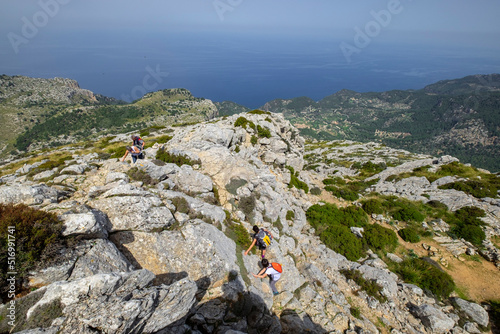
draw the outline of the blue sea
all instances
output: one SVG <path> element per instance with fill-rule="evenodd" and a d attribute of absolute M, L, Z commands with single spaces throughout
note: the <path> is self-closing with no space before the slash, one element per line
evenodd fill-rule
<path fill-rule="evenodd" d="M 342 41 L 334 38 L 276 37 L 262 35 L 258 37 L 225 32 L 208 34 L 191 32 L 164 34 L 149 34 L 130 31 L 110 33 L 83 33 L 75 40 L 75 32 L 68 34 L 61 33 L 38 37 L 26 45 L 22 45 L 18 54 L 13 53 L 8 44 L 2 44 L 0 55 L 0 74 L 17 75 L 48 78 L 59 76 L 77 80 L 81 87 L 106 96 L 129 100 L 137 99 L 146 91 L 181 87 L 190 90 L 194 96 L 207 98 L 216 101 L 230 100 L 251 108 L 256 108 L 273 99 L 306 96 L 319 100 L 342 89 L 351 89 L 359 92 L 416 89 L 443 79 L 452 79 L 474 74 L 500 73 L 500 59 L 498 50 L 480 49 L 459 46 L 455 47 L 409 43 L 393 43 L 375 40 L 351 56 L 350 63 L 344 56 L 339 46 Z"/>

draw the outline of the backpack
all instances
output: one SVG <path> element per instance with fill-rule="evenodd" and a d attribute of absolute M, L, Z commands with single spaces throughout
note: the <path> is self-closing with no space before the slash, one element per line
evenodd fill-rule
<path fill-rule="evenodd" d="M 255 236 L 257 240 L 261 246 L 269 246 L 271 243 L 272 238 L 270 234 L 264 230 L 262 229 L 260 229 L 258 233 Z"/>
<path fill-rule="evenodd" d="M 137 147 L 138 149 L 142 151 L 143 149 L 144 142 L 140 137 L 136 137 L 133 141 L 133 145 Z"/>
<path fill-rule="evenodd" d="M 282 268 L 281 264 L 277 263 L 271 263 L 271 267 L 275 270 L 280 273 L 282 273 Z"/>

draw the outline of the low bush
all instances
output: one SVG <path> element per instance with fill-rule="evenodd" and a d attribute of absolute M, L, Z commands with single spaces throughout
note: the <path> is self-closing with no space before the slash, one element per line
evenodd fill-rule
<path fill-rule="evenodd" d="M 399 235 L 404 241 L 412 243 L 416 243 L 420 241 L 420 237 L 418 233 L 415 229 L 409 227 L 399 230 L 398 233 Z"/>
<path fill-rule="evenodd" d="M 355 192 L 348 189 L 335 187 L 336 186 L 327 186 L 326 185 L 325 190 L 329 191 L 332 195 L 338 198 L 342 198 L 349 201 L 354 201 L 358 199 L 359 199 L 359 194 Z"/>
<path fill-rule="evenodd" d="M 354 315 L 354 317 L 359 319 L 361 314 L 359 308 L 357 307 L 350 307 L 350 312 L 353 317 Z"/>
<path fill-rule="evenodd" d="M 384 209 L 382 204 L 380 200 L 376 199 L 368 199 L 362 203 L 362 207 L 365 212 L 370 215 L 373 214 L 382 214 L 384 213 Z"/>
<path fill-rule="evenodd" d="M 258 141 L 258 138 L 254 135 L 253 134 L 250 141 L 252 145 L 256 145 Z"/>
<path fill-rule="evenodd" d="M 162 136 L 156 137 L 151 140 L 159 144 L 164 144 L 171 140 L 173 137 L 168 135 L 164 135 Z"/>
<path fill-rule="evenodd" d="M 188 165 L 192 166 L 196 164 L 201 165 L 201 161 L 199 159 L 195 160 L 183 155 L 178 155 L 172 154 L 162 148 L 158 150 L 155 158 L 161 161 L 168 163 L 174 163 L 180 166 L 184 165 Z"/>
<path fill-rule="evenodd" d="M 481 198 L 490 197 L 494 198 L 498 196 L 498 188 L 494 185 L 487 182 L 489 181 L 477 180 L 469 180 L 467 181 L 460 181 L 446 184 L 438 187 L 440 189 L 453 189 L 464 192 L 477 198 Z"/>
<path fill-rule="evenodd" d="M 244 117 L 242 116 L 241 116 L 235 121 L 234 126 L 237 127 L 241 127 L 246 128 L 248 124 L 252 129 L 255 129 L 255 124 Z"/>
<path fill-rule="evenodd" d="M 41 259 L 56 248 L 57 244 L 61 242 L 62 237 L 61 233 L 63 225 L 54 214 L 32 208 L 25 205 L 0 204 L 0 265 L 2 269 L 0 272 L 0 297 L 3 298 L 8 290 L 7 271 L 17 272 L 16 293 L 20 292 L 22 282 L 29 271 L 40 263 Z M 12 252 L 15 252 L 15 263 L 11 268 L 8 260 L 12 260 Z M 14 246 L 15 251 L 11 250 Z"/>
<path fill-rule="evenodd" d="M 289 184 L 288 187 L 289 188 L 295 187 L 295 188 L 304 190 L 306 194 L 307 193 L 309 192 L 309 189 L 308 184 L 302 181 L 298 178 L 299 172 L 295 172 L 293 167 L 289 166 L 286 166 L 287 170 L 288 168 L 291 174 L 291 179 Z"/>
<path fill-rule="evenodd" d="M 355 261 L 364 256 L 365 255 L 365 251 L 361 240 L 356 237 L 350 230 L 348 227 L 341 225 L 336 225 L 328 227 L 319 234 L 321 241 L 328 247 L 338 253 L 344 256 L 351 261 Z"/>
<path fill-rule="evenodd" d="M 267 111 L 264 111 L 257 109 L 254 110 L 246 112 L 249 114 L 264 115 L 262 114 L 271 115 L 271 113 Z"/>
<path fill-rule="evenodd" d="M 450 275 L 433 265 L 419 258 L 407 258 L 400 264 L 392 263 L 390 264 L 393 266 L 392 271 L 399 275 L 405 282 L 415 284 L 426 291 L 428 291 L 438 298 L 443 299 L 448 298 L 450 294 L 455 288 L 455 283 Z"/>
<path fill-rule="evenodd" d="M 147 173 L 141 169 L 140 169 L 136 167 L 131 167 L 127 172 L 127 174 L 132 180 L 137 181 L 143 182 L 143 184 L 153 186 L 159 183 L 159 181 L 155 179 L 154 179 Z"/>
<path fill-rule="evenodd" d="M 294 211 L 290 210 L 288 210 L 286 215 L 286 219 L 289 220 L 293 220 L 295 219 L 295 215 Z"/>
<path fill-rule="evenodd" d="M 311 187 L 310 193 L 317 196 L 321 195 L 321 189 L 317 187 L 313 187 L 312 189 Z"/>
<path fill-rule="evenodd" d="M 378 224 L 373 224 L 365 227 L 364 239 L 370 248 L 376 250 L 381 250 L 391 252 L 395 249 L 398 244 L 398 239 L 395 232 Z"/>
<path fill-rule="evenodd" d="M 486 214 L 482 209 L 475 207 L 463 207 L 455 212 L 453 216 L 449 220 L 448 218 L 448 223 L 454 227 L 449 231 L 457 237 L 462 238 L 468 241 L 477 246 L 481 246 L 486 237 L 485 233 L 481 227 L 481 226 L 485 224 L 480 218 L 485 216 Z"/>
<path fill-rule="evenodd" d="M 175 197 L 171 199 L 172 203 L 175 207 L 177 212 L 187 214 L 191 211 L 190 206 L 186 199 L 183 197 Z"/>
<path fill-rule="evenodd" d="M 238 208 L 244 213 L 247 219 L 251 219 L 253 216 L 253 212 L 255 208 L 256 202 L 254 195 L 252 195 L 245 197 L 241 197 L 238 204 Z"/>
<path fill-rule="evenodd" d="M 265 127 L 261 127 L 260 125 L 257 125 L 257 133 L 260 138 L 271 138 L 271 134 L 269 129 Z"/>
<path fill-rule="evenodd" d="M 426 218 L 423 214 L 419 212 L 419 210 L 413 207 L 409 206 L 406 206 L 401 208 L 392 215 L 394 219 L 401 221 L 405 221 L 410 222 L 414 221 L 417 222 L 421 222 Z"/>
<path fill-rule="evenodd" d="M 347 227 L 365 227 L 368 223 L 368 217 L 364 211 L 360 208 L 352 205 L 344 208 L 339 208 L 334 204 L 326 204 L 322 205 L 316 204 L 310 207 L 306 212 L 306 216 L 310 224 L 319 232 L 329 226 L 339 225 L 343 225 Z"/>
<path fill-rule="evenodd" d="M 339 272 L 344 275 L 348 279 L 352 279 L 356 284 L 360 286 L 361 290 L 365 291 L 368 295 L 373 297 L 382 303 L 386 302 L 387 298 L 381 294 L 383 288 L 373 280 L 367 280 L 363 277 L 362 273 L 358 270 L 348 270 L 344 269 Z"/>

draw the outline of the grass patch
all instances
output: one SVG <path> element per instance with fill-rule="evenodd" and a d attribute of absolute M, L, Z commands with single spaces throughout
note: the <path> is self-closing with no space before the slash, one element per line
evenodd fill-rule
<path fill-rule="evenodd" d="M 248 114 L 265 115 L 271 115 L 271 113 L 267 111 L 264 111 L 257 109 L 253 110 L 247 112 Z"/>
<path fill-rule="evenodd" d="M 439 299 L 446 299 L 455 290 L 455 284 L 451 276 L 437 267 L 437 264 L 432 264 L 420 258 L 408 258 L 400 263 L 389 262 L 390 269 L 404 280 L 405 282 L 414 284 L 418 286 L 428 293 L 429 292 Z"/>
<path fill-rule="evenodd" d="M 307 184 L 299 179 L 299 172 L 295 172 L 293 167 L 289 166 L 286 166 L 286 168 L 290 171 L 291 175 L 291 179 L 289 184 L 288 187 L 289 188 L 295 187 L 295 188 L 304 190 L 306 194 L 307 193 L 309 192 L 309 188 Z"/>
<path fill-rule="evenodd" d="M 295 214 L 294 211 L 290 210 L 288 210 L 286 214 L 286 219 L 288 220 L 292 220 L 292 222 L 295 218 Z"/>

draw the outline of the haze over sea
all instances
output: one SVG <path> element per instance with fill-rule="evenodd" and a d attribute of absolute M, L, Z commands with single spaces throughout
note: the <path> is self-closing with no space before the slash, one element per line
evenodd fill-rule
<path fill-rule="evenodd" d="M 1 15 L 0 27 L 5 38 L 0 39 L 0 74 L 50 78 L 58 76 L 76 79 L 82 87 L 100 94 L 130 101 L 141 97 L 144 92 L 170 88 L 188 88 L 195 96 L 219 101 L 230 100 L 255 109 L 271 99 L 307 96 L 317 100 L 345 88 L 361 92 L 400 89 L 418 89 L 440 80 L 457 78 L 474 74 L 500 73 L 500 46 L 498 42 L 500 24 L 493 12 L 500 6 L 497 2 L 487 0 L 480 6 L 463 0 L 435 2 L 387 1 L 359 1 L 355 5 L 347 2 L 318 0 L 307 4 L 299 1 L 269 3 L 263 2 L 232 1 L 233 7 L 216 7 L 223 0 L 186 2 L 154 0 L 147 6 L 128 0 L 120 2 L 44 0 L 27 2 L 29 7 L 11 2 Z M 35 34 L 22 34 L 26 20 L 35 24 L 43 12 L 48 19 L 39 26 Z M 374 21 L 378 26 L 372 24 L 368 39 L 355 41 L 358 28 L 366 32 Z M 342 42 L 358 48 L 346 58 L 341 48 Z M 41 5 L 42 1 L 61 4 L 52 8 L 53 15 Z M 16 47 L 12 47 L 12 33 L 25 40 Z M 393 3 L 399 3 L 398 11 L 384 18 Z M 151 78 L 150 71 L 158 71 L 162 74 Z M 373 13 L 380 16 L 377 22 Z"/>

